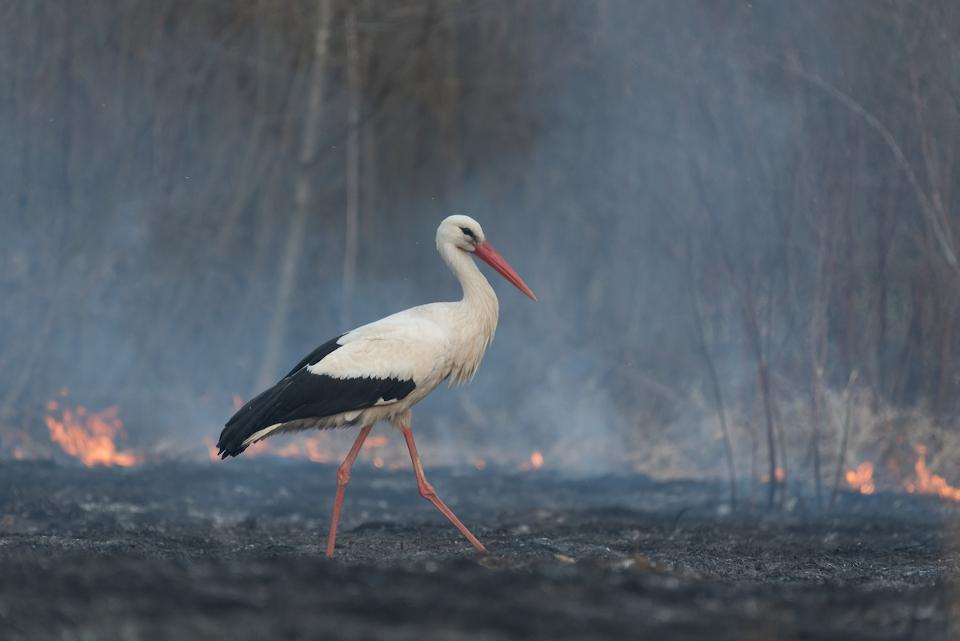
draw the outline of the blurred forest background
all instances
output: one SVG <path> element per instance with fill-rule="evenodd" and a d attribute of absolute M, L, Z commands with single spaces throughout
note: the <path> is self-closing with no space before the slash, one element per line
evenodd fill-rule
<path fill-rule="evenodd" d="M 960 365 L 957 188 L 960 179 L 960 5 L 949 0 L 886 2 L 455 0 L 123 0 L 34 0 L 0 5 L 0 448 L 33 435 L 44 439 L 43 404 L 66 386 L 71 399 L 96 407 L 117 404 L 135 446 L 176 448 L 218 434 L 235 394 L 248 398 L 317 344 L 353 326 L 415 304 L 457 296 L 458 289 L 433 249 L 434 229 L 450 213 L 470 213 L 541 298 L 535 306 L 500 281 L 501 329 L 473 386 L 429 398 L 414 415 L 426 448 L 511 453 L 540 448 L 555 467 L 599 472 L 631 468 L 655 474 L 814 479 L 826 483 L 865 456 L 895 466 L 921 442 L 942 469 L 960 463 Z"/>

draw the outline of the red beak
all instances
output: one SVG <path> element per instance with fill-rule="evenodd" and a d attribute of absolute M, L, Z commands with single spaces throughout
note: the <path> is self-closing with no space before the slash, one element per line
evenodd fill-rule
<path fill-rule="evenodd" d="M 522 279 L 509 264 L 494 248 L 488 241 L 484 241 L 475 248 L 475 255 L 487 263 L 532 300 L 537 301 L 538 299 Z"/>

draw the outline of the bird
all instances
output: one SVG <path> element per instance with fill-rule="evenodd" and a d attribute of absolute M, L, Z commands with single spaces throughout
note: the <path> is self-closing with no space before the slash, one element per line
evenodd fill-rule
<path fill-rule="evenodd" d="M 262 439 L 284 432 L 361 426 L 358 436 L 337 471 L 336 490 L 325 555 L 332 559 L 346 489 L 353 464 L 374 424 L 386 420 L 403 435 L 416 477 L 419 493 L 439 510 L 480 553 L 488 552 L 485 547 L 438 496 L 434 487 L 427 481 L 412 431 L 412 407 L 442 383 L 459 384 L 470 382 L 495 334 L 499 313 L 499 299 L 473 258 L 484 261 L 529 298 L 537 302 L 536 295 L 486 238 L 480 223 L 468 216 L 459 214 L 446 217 L 436 230 L 436 246 L 439 254 L 459 282 L 463 293 L 459 301 L 430 303 L 407 309 L 341 334 L 317 347 L 292 368 L 281 380 L 243 405 L 227 422 L 216 444 L 221 458 L 234 457 Z"/>

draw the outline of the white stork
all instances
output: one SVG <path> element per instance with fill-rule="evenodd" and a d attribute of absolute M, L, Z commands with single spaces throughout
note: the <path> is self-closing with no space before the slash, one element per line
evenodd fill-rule
<path fill-rule="evenodd" d="M 327 544 L 327 557 L 333 556 L 344 494 L 353 463 L 374 424 L 386 419 L 402 433 L 409 451 L 420 494 L 444 514 L 479 552 L 487 552 L 484 546 L 447 507 L 425 477 L 411 429 L 411 407 L 447 379 L 460 384 L 472 379 L 493 336 L 498 322 L 498 300 L 492 288 L 472 259 L 472 254 L 486 262 L 535 302 L 536 296 L 501 255 L 488 242 L 479 224 L 469 216 L 455 215 L 442 220 L 436 234 L 437 250 L 464 290 L 461 301 L 434 303 L 411 308 L 358 328 L 324 343 L 298 363 L 282 380 L 244 405 L 227 423 L 217 443 L 221 457 L 237 456 L 252 444 L 279 432 L 361 425 L 361 431 L 338 470 L 336 494 Z"/>

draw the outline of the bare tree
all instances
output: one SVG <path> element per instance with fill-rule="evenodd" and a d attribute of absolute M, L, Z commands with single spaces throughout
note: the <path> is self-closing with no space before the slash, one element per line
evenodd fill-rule
<path fill-rule="evenodd" d="M 283 340 L 286 330 L 295 287 L 297 269 L 300 265 L 307 220 L 314 206 L 311 168 L 318 150 L 319 127 L 322 115 L 324 74 L 327 63 L 331 12 L 331 0 L 317 0 L 316 11 L 317 19 L 307 95 L 303 135 L 300 146 L 299 161 L 300 168 L 295 183 L 295 206 L 280 256 L 280 272 L 273 311 L 262 352 L 261 366 L 256 381 L 256 388 L 260 389 L 270 384 L 276 378 Z"/>
<path fill-rule="evenodd" d="M 341 324 L 343 328 L 349 327 L 356 276 L 359 225 L 360 187 L 360 63 L 359 41 L 356 8 L 355 3 L 347 3 L 345 25 L 347 89 L 347 127 L 345 180 L 346 198 L 341 312 Z"/>
<path fill-rule="evenodd" d="M 723 441 L 728 477 L 731 506 L 736 510 L 737 500 L 737 484 L 734 452 L 727 419 L 727 412 L 716 366 L 707 341 L 699 290 L 694 278 L 697 269 L 692 243 L 688 237 L 686 252 L 686 273 L 690 307 L 694 323 L 697 344 L 706 370 L 712 396 Z"/>
<path fill-rule="evenodd" d="M 824 372 L 826 361 L 828 342 L 827 322 L 833 270 L 833 250 L 835 243 L 832 224 L 825 229 L 818 229 L 816 269 L 808 336 L 811 374 L 811 404 L 812 426 L 811 446 L 813 462 L 816 503 L 818 508 L 822 507 L 821 436 L 823 418 Z"/>

